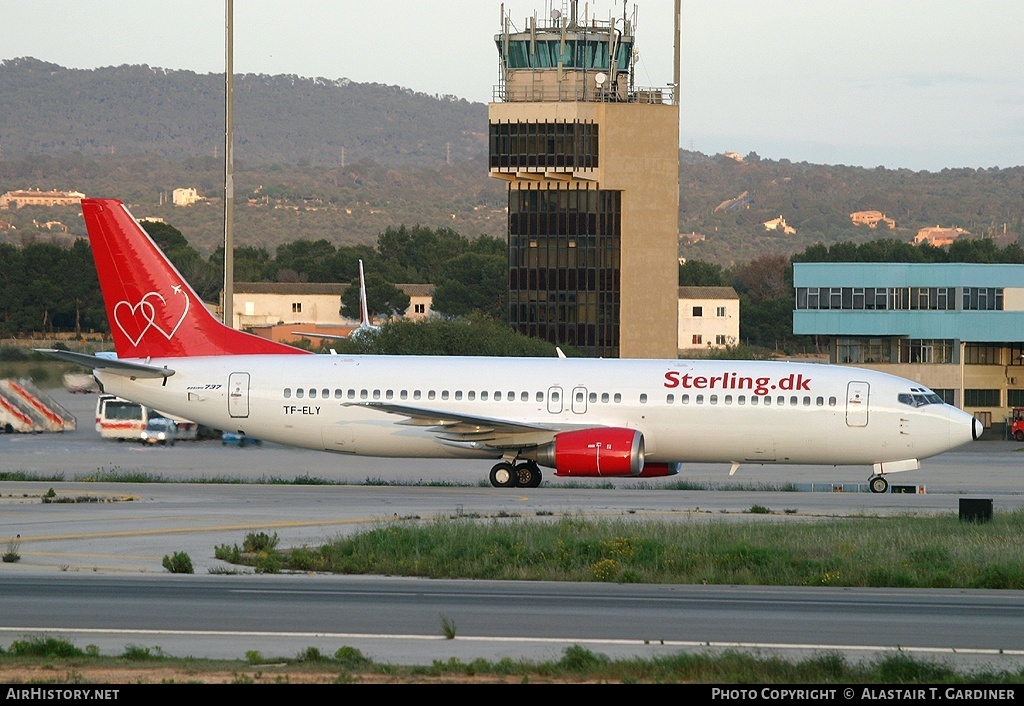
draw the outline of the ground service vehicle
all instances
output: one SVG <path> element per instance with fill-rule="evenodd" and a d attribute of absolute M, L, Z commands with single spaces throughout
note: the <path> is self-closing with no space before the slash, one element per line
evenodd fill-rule
<path fill-rule="evenodd" d="M 144 444 L 155 445 L 173 446 L 176 439 L 176 426 L 174 421 L 165 417 L 155 416 L 150 418 L 140 435 L 140 439 Z"/>

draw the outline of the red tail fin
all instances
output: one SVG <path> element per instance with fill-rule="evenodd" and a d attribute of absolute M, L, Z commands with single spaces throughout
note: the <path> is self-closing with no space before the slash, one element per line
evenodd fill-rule
<path fill-rule="evenodd" d="M 232 329 L 218 321 L 120 201 L 108 199 L 83 199 L 82 207 L 118 358 L 156 358 L 215 355 L 305 353 L 300 349 Z"/>

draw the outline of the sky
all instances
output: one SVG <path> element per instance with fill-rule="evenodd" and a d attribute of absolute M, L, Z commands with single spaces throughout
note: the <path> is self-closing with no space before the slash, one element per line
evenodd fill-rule
<path fill-rule="evenodd" d="M 1024 1 L 1009 0 L 682 0 L 680 146 L 707 154 L 756 152 L 763 158 L 833 164 L 935 171 L 948 167 L 1006 167 L 1024 165 Z M 234 4 L 234 73 L 290 74 L 396 85 L 431 94 L 446 94 L 488 103 L 499 74 L 493 36 L 500 30 L 501 0 L 237 0 Z M 133 64 L 206 73 L 223 73 L 225 58 L 225 2 L 215 0 L 1 0 L 0 60 L 28 56 L 77 69 Z M 637 86 L 666 86 L 673 81 L 673 0 L 628 0 L 629 13 L 637 7 Z M 562 10 L 563 0 L 505 0 L 503 7 L 520 30 L 530 14 L 546 18 L 553 5 Z M 599 19 L 622 16 L 623 0 L 579 0 L 579 10 Z"/>

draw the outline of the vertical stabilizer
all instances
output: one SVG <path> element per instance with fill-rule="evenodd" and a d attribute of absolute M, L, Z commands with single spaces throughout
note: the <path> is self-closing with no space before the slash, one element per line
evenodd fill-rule
<path fill-rule="evenodd" d="M 362 261 L 360 258 L 359 263 L 360 298 L 360 328 L 367 328 L 372 326 L 368 312 L 368 307 L 367 303 L 365 281 Z"/>
<path fill-rule="evenodd" d="M 82 207 L 110 326 L 119 358 L 160 358 L 194 356 L 305 353 L 300 349 L 232 329 L 216 319 L 198 296 L 120 201 L 109 199 L 82 199 Z"/>

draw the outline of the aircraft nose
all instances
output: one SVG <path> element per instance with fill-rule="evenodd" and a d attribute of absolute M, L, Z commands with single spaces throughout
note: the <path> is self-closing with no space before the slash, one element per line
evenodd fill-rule
<path fill-rule="evenodd" d="M 953 447 L 978 440 L 984 431 L 983 423 L 974 416 L 954 407 L 949 407 L 950 441 Z"/>

